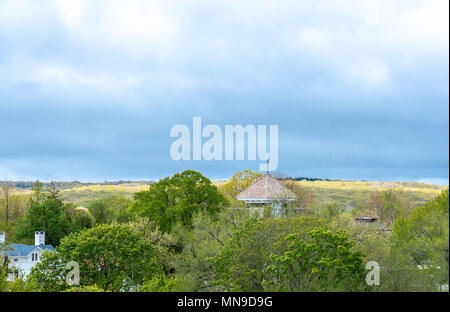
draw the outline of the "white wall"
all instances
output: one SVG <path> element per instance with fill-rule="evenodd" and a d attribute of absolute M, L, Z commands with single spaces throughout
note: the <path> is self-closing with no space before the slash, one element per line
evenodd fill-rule
<path fill-rule="evenodd" d="M 40 260 L 40 257 L 43 252 L 44 251 L 40 248 L 36 248 L 36 249 L 32 251 L 29 255 L 25 256 L 10 256 L 9 259 L 9 268 L 11 269 L 15 268 L 20 269 L 20 273 L 18 274 L 23 274 L 23 277 L 27 275 L 31 272 L 31 268 Z M 33 252 L 38 254 L 38 261 L 32 261 L 32 256 Z M 9 280 L 13 280 L 14 276 L 12 275 L 8 277 Z M 18 259 L 15 262 L 14 259 Z"/>

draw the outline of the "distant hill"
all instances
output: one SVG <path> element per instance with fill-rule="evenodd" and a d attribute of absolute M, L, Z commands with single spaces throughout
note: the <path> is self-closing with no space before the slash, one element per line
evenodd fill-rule
<path fill-rule="evenodd" d="M 281 180 L 285 180 L 300 181 L 304 180 L 307 181 L 341 181 L 339 180 L 332 180 L 324 178 L 319 178 L 301 177 L 288 177 L 286 178 L 281 178 Z"/>
<path fill-rule="evenodd" d="M 420 205 L 433 198 L 442 191 L 448 189 L 448 186 L 442 186 L 438 185 L 414 182 L 392 182 L 370 181 L 356 181 L 334 180 L 316 180 L 312 181 L 303 179 L 295 182 L 314 193 L 316 199 L 322 201 L 336 201 L 342 203 L 348 208 L 354 208 L 367 199 L 371 193 L 388 189 L 392 189 L 403 192 L 415 205 Z"/>
<path fill-rule="evenodd" d="M 300 185 L 314 194 L 316 201 L 323 202 L 329 202 L 334 201 L 342 203 L 349 209 L 354 208 L 366 200 L 371 193 L 378 191 L 389 189 L 395 189 L 403 192 L 417 205 L 422 204 L 431 199 L 443 190 L 448 189 L 448 187 L 438 185 L 414 182 L 349 181 L 302 177 L 287 178 L 283 177 L 282 180 L 293 180 Z M 135 192 L 145 190 L 154 181 L 107 181 L 100 183 L 92 183 L 73 181 L 69 182 L 62 181 L 55 182 L 65 200 L 83 205 L 96 200 L 106 198 L 112 196 L 123 196 L 131 199 Z M 26 195 L 31 193 L 31 189 L 34 183 L 30 181 L 13 181 L 9 182 L 15 186 L 14 192 L 20 193 Z M 220 186 L 227 182 L 226 180 L 214 181 L 215 186 Z M 0 186 L 4 184 L 4 181 L 0 181 Z M 50 183 L 43 183 L 45 187 Z"/>
<path fill-rule="evenodd" d="M 69 202 L 73 202 L 81 204 L 85 204 L 95 200 L 102 199 L 113 196 L 122 196 L 131 198 L 135 192 L 141 191 L 148 188 L 149 185 L 154 181 L 106 181 L 101 183 L 97 183 L 73 181 L 68 182 L 64 181 L 53 182 L 57 185 L 56 186 L 61 192 L 63 199 Z M 19 193 L 25 196 L 31 194 L 32 188 L 35 182 L 27 181 L 9 181 L 7 182 L 14 186 L 13 193 Z M 50 182 L 43 182 L 44 188 L 49 186 Z M 0 181 L 0 186 L 5 185 L 6 181 Z"/>
<path fill-rule="evenodd" d="M 97 185 L 120 185 L 125 184 L 136 183 L 150 185 L 154 181 L 126 181 L 120 180 L 118 181 L 114 181 L 94 182 L 64 181 L 59 181 L 53 182 L 57 188 L 61 190 L 73 188 L 82 186 Z M 0 181 L 0 187 L 8 183 L 19 189 L 31 189 L 36 181 Z M 47 186 L 52 182 L 41 182 L 45 188 Z"/>

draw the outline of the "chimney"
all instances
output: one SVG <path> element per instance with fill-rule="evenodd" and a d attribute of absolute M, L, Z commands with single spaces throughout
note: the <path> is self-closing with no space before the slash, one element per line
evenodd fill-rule
<path fill-rule="evenodd" d="M 35 246 L 44 245 L 45 245 L 45 232 L 35 232 Z"/>
<path fill-rule="evenodd" d="M 0 244 L 4 244 L 5 242 L 5 236 L 6 236 L 5 232 L 0 232 Z"/>

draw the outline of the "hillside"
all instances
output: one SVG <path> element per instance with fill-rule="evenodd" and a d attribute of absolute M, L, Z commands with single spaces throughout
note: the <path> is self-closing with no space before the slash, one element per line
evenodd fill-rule
<path fill-rule="evenodd" d="M 356 181 L 309 181 L 304 180 L 296 182 L 306 189 L 312 191 L 317 201 L 332 201 L 334 200 L 345 204 L 347 208 L 354 208 L 366 199 L 371 192 L 382 191 L 388 189 L 393 189 L 404 192 L 407 197 L 416 205 L 420 205 L 433 198 L 443 190 L 448 189 L 448 187 L 446 186 L 413 182 L 378 182 Z"/>
<path fill-rule="evenodd" d="M 436 195 L 449 187 L 445 186 L 413 182 L 377 182 L 355 181 L 329 180 L 318 180 L 314 181 L 303 180 L 295 182 L 314 194 L 316 201 L 337 201 L 343 204 L 348 208 L 353 208 L 366 199 L 370 193 L 385 190 L 390 188 L 404 192 L 416 205 L 422 204 Z M 145 181 L 138 181 L 134 182 L 124 181 L 116 182 L 92 183 L 56 182 L 64 199 L 70 202 L 85 204 L 94 200 L 106 198 L 112 196 L 122 196 L 131 198 L 133 193 L 147 189 L 151 182 Z M 24 184 L 16 182 L 12 182 L 15 187 L 15 192 L 23 194 L 27 194 L 31 192 L 31 186 L 29 182 Z M 222 180 L 214 181 L 215 186 L 224 185 L 227 181 Z"/>

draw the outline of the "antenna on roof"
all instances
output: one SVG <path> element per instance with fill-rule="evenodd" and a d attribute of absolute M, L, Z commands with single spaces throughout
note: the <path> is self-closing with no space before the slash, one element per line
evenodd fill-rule
<path fill-rule="evenodd" d="M 267 161 L 267 172 L 265 173 L 269 174 L 269 164 L 270 158 L 268 158 Z"/>

